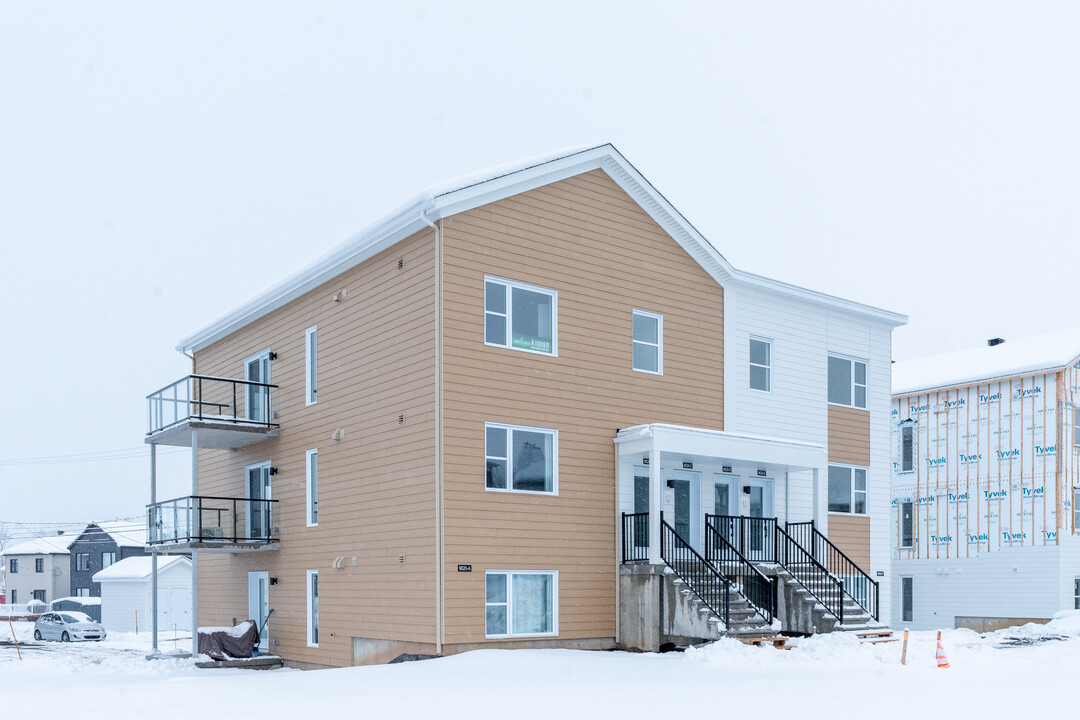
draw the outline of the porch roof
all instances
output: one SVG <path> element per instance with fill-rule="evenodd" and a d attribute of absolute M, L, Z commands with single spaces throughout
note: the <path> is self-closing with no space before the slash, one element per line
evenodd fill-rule
<path fill-rule="evenodd" d="M 826 450 L 823 444 L 746 434 L 665 424 L 645 424 L 619 430 L 613 441 L 618 445 L 620 455 L 644 453 L 654 449 L 662 453 L 672 453 L 690 456 L 716 458 L 733 463 L 758 464 L 762 469 L 781 470 L 789 472 L 822 468 L 826 463 Z"/>

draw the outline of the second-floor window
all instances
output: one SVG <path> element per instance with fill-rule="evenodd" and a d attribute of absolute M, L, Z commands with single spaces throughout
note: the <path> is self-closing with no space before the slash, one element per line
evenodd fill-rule
<path fill-rule="evenodd" d="M 906 549 L 913 548 L 914 544 L 914 537 L 913 502 L 900 502 L 900 547 Z"/>
<path fill-rule="evenodd" d="M 867 364 L 863 361 L 831 355 L 828 358 L 828 403 L 859 408 L 867 408 Z"/>
<path fill-rule="evenodd" d="M 76 556 L 76 571 L 88 571 L 90 568 L 90 553 L 78 553 Z"/>
<path fill-rule="evenodd" d="M 44 573 L 44 558 L 35 558 L 35 573 Z"/>
<path fill-rule="evenodd" d="M 838 465 L 828 465 L 828 511 L 839 513 L 867 514 L 867 493 L 866 468 Z"/>
<path fill-rule="evenodd" d="M 116 562 L 116 552 L 102 552 L 102 569 L 107 568 Z"/>
<path fill-rule="evenodd" d="M 663 319 L 662 315 L 639 310 L 632 310 L 632 367 L 636 371 L 658 374 L 663 374 Z"/>
<path fill-rule="evenodd" d="M 90 588 L 86 587 L 81 587 L 76 589 L 76 597 L 90 597 Z"/>
<path fill-rule="evenodd" d="M 549 355 L 557 355 L 557 291 L 501 279 L 485 277 L 485 344 Z"/>
<path fill-rule="evenodd" d="M 914 471 L 915 459 L 915 445 L 914 424 L 909 422 L 905 422 L 900 425 L 900 450 L 899 473 L 909 473 Z"/>
<path fill-rule="evenodd" d="M 750 379 L 750 388 L 767 392 L 771 392 L 771 341 L 751 337 L 749 341 Z"/>
<path fill-rule="evenodd" d="M 549 429 L 485 423 L 486 489 L 491 490 L 557 494 L 557 431 Z"/>
<path fill-rule="evenodd" d="M 318 453 L 317 449 L 307 450 L 306 457 L 307 513 L 307 526 L 314 526 L 318 525 Z"/>
<path fill-rule="evenodd" d="M 1080 406 L 1074 407 L 1074 424 L 1073 428 L 1074 444 L 1076 446 L 1080 446 Z"/>
<path fill-rule="evenodd" d="M 317 326 L 312 326 L 305 331 L 305 351 L 306 359 L 305 366 L 306 370 L 305 374 L 306 390 L 306 405 L 310 405 L 316 403 L 317 399 Z"/>
<path fill-rule="evenodd" d="M 9 560 L 9 572 L 14 574 L 18 574 L 18 560 L 13 558 Z"/>

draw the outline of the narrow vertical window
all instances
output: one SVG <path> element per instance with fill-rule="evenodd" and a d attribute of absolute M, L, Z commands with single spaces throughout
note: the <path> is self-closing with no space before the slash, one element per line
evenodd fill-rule
<path fill-rule="evenodd" d="M 750 338 L 749 345 L 750 371 L 750 388 L 767 392 L 771 392 L 771 341 L 755 338 Z"/>
<path fill-rule="evenodd" d="M 307 570 L 307 621 L 308 630 L 307 645 L 310 647 L 319 647 L 319 600 L 318 577 L 318 570 Z"/>
<path fill-rule="evenodd" d="M 18 572 L 18 559 L 13 558 L 9 560 L 9 569 L 10 573 L 17 574 Z"/>
<path fill-rule="evenodd" d="M 639 310 L 632 310 L 632 367 L 636 371 L 658 374 L 662 374 L 663 342 L 662 325 L 664 316 Z"/>
<path fill-rule="evenodd" d="M 306 405 L 311 405 L 316 403 L 317 399 L 317 326 L 312 326 L 305 331 L 306 367 Z"/>
<path fill-rule="evenodd" d="M 311 449 L 306 452 L 306 486 L 307 508 L 307 525 L 309 527 L 318 525 L 318 453 L 317 449 Z"/>
<path fill-rule="evenodd" d="M 853 512 L 857 514 L 867 514 L 867 499 L 866 470 L 862 468 L 853 468 Z"/>
<path fill-rule="evenodd" d="M 913 513 L 913 503 L 909 501 L 900 503 L 900 547 L 908 549 L 913 548 L 914 544 L 913 530 L 914 528 Z"/>
<path fill-rule="evenodd" d="M 44 558 L 35 558 L 35 573 L 44 573 Z M 89 554 L 87 554 L 85 560 L 86 558 L 86 565 L 89 566 Z"/>
<path fill-rule="evenodd" d="M 903 577 L 901 580 L 901 590 L 902 622 L 912 622 L 913 618 L 913 577 Z"/>
<path fill-rule="evenodd" d="M 909 473 L 914 471 L 914 457 L 915 453 L 914 434 L 914 425 L 908 422 L 900 426 L 900 473 Z"/>
<path fill-rule="evenodd" d="M 1074 578 L 1074 609 L 1080 609 L 1080 578 Z"/>
<path fill-rule="evenodd" d="M 1074 407 L 1073 429 L 1074 443 L 1075 446 L 1080 446 L 1080 406 Z"/>

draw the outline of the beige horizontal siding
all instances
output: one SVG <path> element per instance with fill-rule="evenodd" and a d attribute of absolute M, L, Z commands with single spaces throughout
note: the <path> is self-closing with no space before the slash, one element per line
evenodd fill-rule
<path fill-rule="evenodd" d="M 445 643 L 485 642 L 484 570 L 552 569 L 559 572 L 559 636 L 564 639 L 610 637 L 615 635 L 615 479 L 613 438 L 618 428 L 658 421 L 723 430 L 723 290 L 602 171 L 594 171 L 445 219 L 444 288 Z M 484 345 L 484 274 L 554 289 L 558 292 L 558 358 Z M 559 431 L 558 496 L 491 492 L 484 490 L 484 421 L 552 428 Z M 631 367 L 631 309 L 664 314 L 663 376 L 634 372 Z M 472 564 L 471 573 L 457 573 L 457 564 Z"/>
<path fill-rule="evenodd" d="M 868 572 L 870 567 L 870 518 L 865 516 L 830 513 L 828 520 L 828 538 L 857 565 L 863 570 Z M 828 568 L 834 572 L 842 572 L 842 567 Z"/>
<path fill-rule="evenodd" d="M 870 414 L 868 410 L 828 405 L 828 462 L 865 466 L 870 466 Z"/>

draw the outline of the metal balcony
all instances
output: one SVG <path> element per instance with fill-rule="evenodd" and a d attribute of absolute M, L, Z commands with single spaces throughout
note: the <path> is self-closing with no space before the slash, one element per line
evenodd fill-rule
<path fill-rule="evenodd" d="M 272 408 L 273 392 L 278 386 L 253 381 L 198 375 L 189 375 L 147 396 L 148 429 L 145 442 L 155 444 L 188 447 L 192 444 L 192 430 L 198 430 L 198 448 L 234 449 L 279 436 L 279 426 L 275 423 Z"/>
<path fill-rule="evenodd" d="M 274 521 L 273 505 L 277 500 L 200 496 L 188 496 L 147 505 L 147 536 L 149 545 L 163 551 L 182 550 L 214 551 L 234 553 L 247 551 L 276 550 L 281 547 Z"/>

